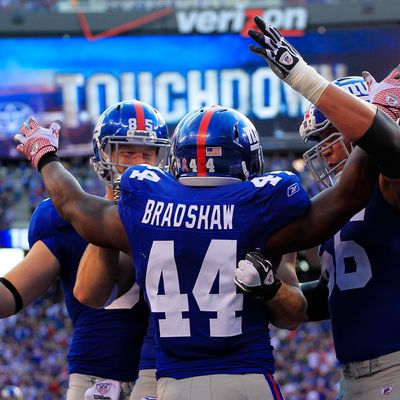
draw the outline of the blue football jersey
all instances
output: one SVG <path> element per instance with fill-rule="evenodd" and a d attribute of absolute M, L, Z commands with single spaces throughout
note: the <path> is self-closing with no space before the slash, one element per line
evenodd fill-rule
<path fill-rule="evenodd" d="M 138 283 L 145 291 L 151 309 L 157 345 L 157 377 L 185 378 L 191 376 L 228 373 L 274 373 L 274 364 L 268 326 L 269 319 L 264 303 L 238 292 L 234 284 L 234 270 L 247 251 L 263 246 L 269 235 L 306 212 L 311 202 L 294 174 L 283 172 L 266 174 L 252 180 L 231 185 L 208 188 L 195 188 L 182 185 L 169 174 L 157 168 L 142 165 L 129 168 L 122 176 L 119 211 L 132 248 Z"/>
<path fill-rule="evenodd" d="M 329 280 L 329 303 L 335 347 L 338 360 L 343 363 L 366 360 L 400 350 L 400 320 L 392 310 L 400 301 L 400 213 L 392 208 L 384 199 L 379 189 L 376 188 L 366 208 L 357 214 L 332 238 L 323 244 L 320 249 L 323 268 Z"/>
<path fill-rule="evenodd" d="M 136 283 L 130 292 L 113 302 L 107 309 L 99 309 L 88 307 L 82 304 L 74 297 L 73 292 L 79 262 L 87 245 L 86 241 L 80 237 L 70 224 L 61 218 L 49 198 L 41 202 L 33 214 L 29 228 L 29 243 L 31 248 L 35 242 L 41 240 L 56 257 L 61 266 L 60 278 L 65 297 L 66 308 L 73 323 L 74 329 L 68 356 L 68 366 L 69 373 L 77 373 L 97 376 L 122 381 L 132 381 L 137 378 L 141 347 L 146 330 L 148 314 L 147 307 Z"/>

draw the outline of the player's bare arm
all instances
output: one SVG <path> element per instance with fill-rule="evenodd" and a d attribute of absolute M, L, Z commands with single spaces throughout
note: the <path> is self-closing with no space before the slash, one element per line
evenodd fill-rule
<path fill-rule="evenodd" d="M 20 142 L 17 148 L 41 173 L 47 191 L 57 210 L 63 218 L 71 223 L 80 235 L 88 241 L 100 246 L 113 248 L 130 253 L 129 246 L 123 226 L 120 219 L 117 207 L 112 202 L 96 196 L 90 195 L 83 191 L 78 182 L 60 163 L 55 152 L 58 148 L 58 139 L 61 123 L 55 122 L 47 129 L 39 126 L 36 120 L 31 118 L 27 125 L 23 125 L 19 133 L 14 138 Z"/>
<path fill-rule="evenodd" d="M 265 259 L 259 251 L 252 251 L 247 253 L 245 259 L 240 261 L 236 270 L 234 281 L 236 285 L 241 291 L 259 299 L 264 302 L 268 310 L 271 323 L 280 328 L 289 329 L 295 329 L 305 319 L 306 301 L 299 286 L 299 283 L 295 271 L 296 253 L 287 254 L 279 261 L 274 260 L 274 264 L 278 265 L 276 274 L 270 261 Z"/>
<path fill-rule="evenodd" d="M 332 84 L 320 75 L 306 63 L 298 52 L 280 33 L 277 29 L 263 21 L 260 17 L 255 17 L 255 23 L 261 31 L 249 30 L 249 34 L 259 46 L 250 45 L 250 50 L 265 58 L 276 75 L 314 104 L 321 110 L 346 139 L 355 143 L 366 151 L 376 162 L 386 177 L 393 178 L 400 178 L 400 166 L 397 161 L 400 157 L 400 128 L 393 120 L 375 106 L 361 100 Z"/>
<path fill-rule="evenodd" d="M 56 258 L 42 241 L 38 241 L 32 247 L 24 259 L 3 277 L 10 283 L 1 282 L 0 287 L 0 318 L 4 318 L 9 317 L 30 304 L 37 298 L 43 294 L 55 281 L 59 274 L 61 269 L 60 265 Z M 9 285 L 13 285 L 13 290 Z"/>
<path fill-rule="evenodd" d="M 285 254 L 282 258 L 276 273 L 277 277 L 281 280 L 282 284 L 280 289 L 274 297 L 269 301 L 265 302 L 267 309 L 269 310 L 271 321 L 276 327 L 293 330 L 296 329 L 301 322 L 303 322 L 307 305 L 306 300 L 302 293 L 298 279 L 295 270 L 295 266 L 297 255 L 294 251 L 294 253 Z"/>
<path fill-rule="evenodd" d="M 130 257 L 118 250 L 103 248 L 90 244 L 89 243 L 80 261 L 74 291 L 75 297 L 83 304 L 93 307 L 102 307 L 107 305 L 117 298 L 121 296 L 129 290 L 135 282 L 134 269 Z"/>

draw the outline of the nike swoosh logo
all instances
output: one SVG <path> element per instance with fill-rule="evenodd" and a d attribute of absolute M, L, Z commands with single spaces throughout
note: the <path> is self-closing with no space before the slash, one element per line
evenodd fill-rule
<path fill-rule="evenodd" d="M 77 9 L 77 16 L 84 35 L 87 40 L 92 41 L 109 37 L 115 36 L 128 31 L 133 30 L 148 23 L 156 20 L 173 13 L 176 10 L 173 8 L 165 8 L 146 15 L 138 18 L 126 23 L 110 29 L 104 31 L 94 35 L 91 31 L 91 29 L 87 20 L 85 13 Z"/>

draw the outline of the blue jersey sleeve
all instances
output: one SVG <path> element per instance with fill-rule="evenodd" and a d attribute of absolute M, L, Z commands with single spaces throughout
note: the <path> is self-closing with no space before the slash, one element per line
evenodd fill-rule
<path fill-rule="evenodd" d="M 270 234 L 271 234 L 305 214 L 309 208 L 311 203 L 309 196 L 301 184 L 298 177 L 294 174 L 289 172 L 276 172 L 267 174 L 253 180 L 253 184 L 262 184 L 267 181 L 267 184 L 263 187 L 272 194 L 264 197 L 264 218 Z"/>
<path fill-rule="evenodd" d="M 68 255 L 68 251 L 69 245 L 64 233 L 70 229 L 71 229 L 71 226 L 67 221 L 63 220 L 57 212 L 50 199 L 46 199 L 39 204 L 32 216 L 28 232 L 28 236 L 29 246 L 31 247 L 38 241 L 42 241 L 57 259 L 61 265 L 66 262 Z"/>

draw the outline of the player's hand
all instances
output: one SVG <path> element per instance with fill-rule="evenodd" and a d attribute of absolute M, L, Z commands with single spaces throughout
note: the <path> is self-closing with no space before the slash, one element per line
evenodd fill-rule
<path fill-rule="evenodd" d="M 261 253 L 258 250 L 247 253 L 244 260 L 239 261 L 238 268 L 236 267 L 234 281 L 237 287 L 238 287 L 244 292 L 263 300 L 271 300 L 276 294 L 281 286 L 281 282 L 275 275 L 273 271 L 272 265 L 268 260 L 264 259 Z"/>
<path fill-rule="evenodd" d="M 113 199 L 115 204 L 118 204 L 121 194 L 121 176 L 120 174 L 116 174 L 114 175 L 113 188 Z"/>
<path fill-rule="evenodd" d="M 400 117 L 400 64 L 397 67 L 393 69 L 389 75 L 382 81 L 378 83 L 372 75 L 368 71 L 363 71 L 362 75 L 369 88 L 370 99 L 372 103 L 383 111 L 393 119 L 393 120 L 398 121 Z"/>
<path fill-rule="evenodd" d="M 278 30 L 271 25 L 266 23 L 264 20 L 257 16 L 253 19 L 261 32 L 250 29 L 248 33 L 251 38 L 257 42 L 260 46 L 250 45 L 249 49 L 256 54 L 260 55 L 265 58 L 271 68 L 278 77 L 284 80 L 290 75 L 294 68 L 299 63 L 305 63 L 298 51 L 282 36 Z"/>
<path fill-rule="evenodd" d="M 47 153 L 54 152 L 58 149 L 59 131 L 61 127 L 61 121 L 54 121 L 49 128 L 41 127 L 34 118 L 30 118 L 27 124 L 25 122 L 21 127 L 19 133 L 14 136 L 14 140 L 18 141 L 17 151 L 23 154 L 37 170 L 40 159 Z"/>
<path fill-rule="evenodd" d="M 247 34 L 260 46 L 250 45 L 249 48 L 252 52 L 265 58 L 273 72 L 281 79 L 301 94 L 312 103 L 316 104 L 323 92 L 330 83 L 320 75 L 311 67 L 305 62 L 299 53 L 281 34 L 277 29 L 264 21 L 258 15 L 253 19 L 261 32 L 250 29 Z"/>

